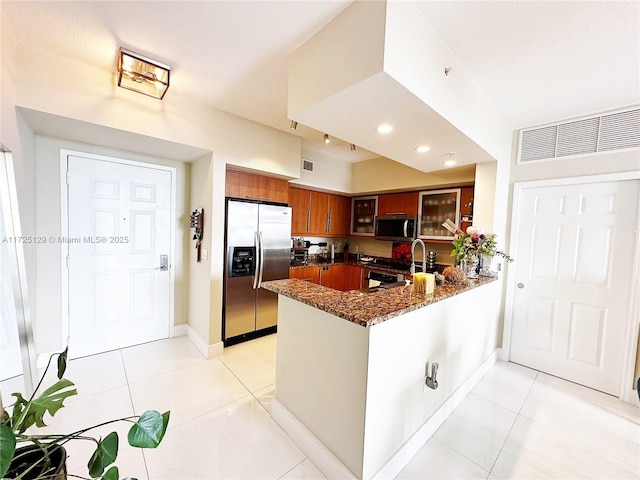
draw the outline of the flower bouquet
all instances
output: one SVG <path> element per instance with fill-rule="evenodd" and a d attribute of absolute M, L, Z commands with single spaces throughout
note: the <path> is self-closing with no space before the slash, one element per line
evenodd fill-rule
<path fill-rule="evenodd" d="M 470 264 L 476 266 L 477 270 L 481 269 L 482 256 L 492 257 L 497 256 L 502 258 L 511 263 L 513 260 L 509 255 L 504 252 L 497 250 L 496 234 L 485 234 L 483 227 L 470 227 L 464 232 L 451 221 L 448 219 L 442 225 L 448 230 L 455 235 L 452 244 L 454 248 L 451 252 L 451 256 L 455 258 L 455 264 Z"/>

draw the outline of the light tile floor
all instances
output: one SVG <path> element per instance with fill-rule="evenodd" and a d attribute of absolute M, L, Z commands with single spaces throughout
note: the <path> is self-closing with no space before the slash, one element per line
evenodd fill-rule
<path fill-rule="evenodd" d="M 122 446 L 117 463 L 122 478 L 133 475 L 139 479 L 324 479 L 322 475 L 271 418 L 270 409 L 275 387 L 276 334 L 225 349 L 220 357 L 204 360 L 186 337 L 163 341 L 71 361 L 66 376 L 76 383 L 79 392 L 50 422 L 51 431 L 64 431 L 109 419 L 140 413 L 146 409 L 171 410 L 170 427 L 160 449 L 142 451 Z M 400 473 L 396 479 L 584 479 L 615 479 L 640 478 L 640 410 L 607 395 L 510 363 L 498 362 Z M 71 447 L 68 465 L 70 473 L 87 476 L 85 466 L 91 452 L 91 445 L 82 444 Z M 15 379 L 0 384 L 3 393 L 21 390 Z M 128 426 L 124 424 L 117 428 L 124 443 Z M 99 432 L 104 435 L 113 429 L 103 428 Z"/>

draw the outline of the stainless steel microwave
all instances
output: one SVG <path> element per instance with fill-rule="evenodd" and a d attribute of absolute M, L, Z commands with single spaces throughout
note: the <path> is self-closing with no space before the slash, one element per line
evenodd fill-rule
<path fill-rule="evenodd" d="M 379 240 L 396 241 L 412 241 L 416 238 L 418 221 L 417 216 L 399 215 L 389 215 L 385 216 L 376 216 L 374 222 L 374 232 L 375 238 Z"/>

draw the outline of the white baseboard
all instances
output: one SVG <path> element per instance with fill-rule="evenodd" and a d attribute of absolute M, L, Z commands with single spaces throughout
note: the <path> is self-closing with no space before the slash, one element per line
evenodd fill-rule
<path fill-rule="evenodd" d="M 437 409 L 412 437 L 408 439 L 374 475 L 372 479 L 379 480 L 395 478 L 455 409 L 495 363 L 499 357 L 501 349 L 496 349 L 456 391 L 450 396 L 441 407 Z M 357 478 L 288 410 L 275 397 L 272 402 L 272 417 L 282 428 L 317 468 L 329 479 L 353 479 Z"/>
<path fill-rule="evenodd" d="M 207 359 L 213 358 L 217 356 L 222 354 L 224 346 L 222 342 L 215 343 L 210 345 L 204 340 L 200 336 L 191 326 L 185 324 L 186 330 L 186 335 L 193 344 L 203 356 Z"/>
<path fill-rule="evenodd" d="M 497 348 L 498 354 L 497 360 L 508 362 L 509 360 L 509 352 L 507 349 L 503 348 Z"/>
<path fill-rule="evenodd" d="M 329 479 L 346 479 L 355 480 L 356 478 L 311 432 L 285 407 L 275 398 L 272 400 L 271 409 L 272 417 L 281 427 L 317 468 Z"/>
<path fill-rule="evenodd" d="M 171 338 L 179 337 L 188 335 L 187 334 L 187 329 L 188 325 L 184 324 L 179 324 L 181 325 L 173 325 L 171 331 Z"/>
<path fill-rule="evenodd" d="M 395 478 L 400 472 L 409 462 L 455 409 L 495 363 L 499 356 L 499 349 L 496 349 L 456 391 L 452 393 L 442 406 L 437 409 L 418 430 L 415 434 L 399 447 L 395 454 L 374 474 L 373 479 L 384 479 Z"/>

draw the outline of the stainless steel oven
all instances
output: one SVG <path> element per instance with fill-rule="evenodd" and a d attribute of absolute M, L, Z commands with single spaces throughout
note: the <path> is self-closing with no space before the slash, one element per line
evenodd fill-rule
<path fill-rule="evenodd" d="M 404 285 L 405 279 L 405 275 L 401 273 L 394 273 L 366 268 L 365 271 L 365 286 L 371 289 L 379 287 L 384 288 L 391 288 L 397 286 Z"/>

